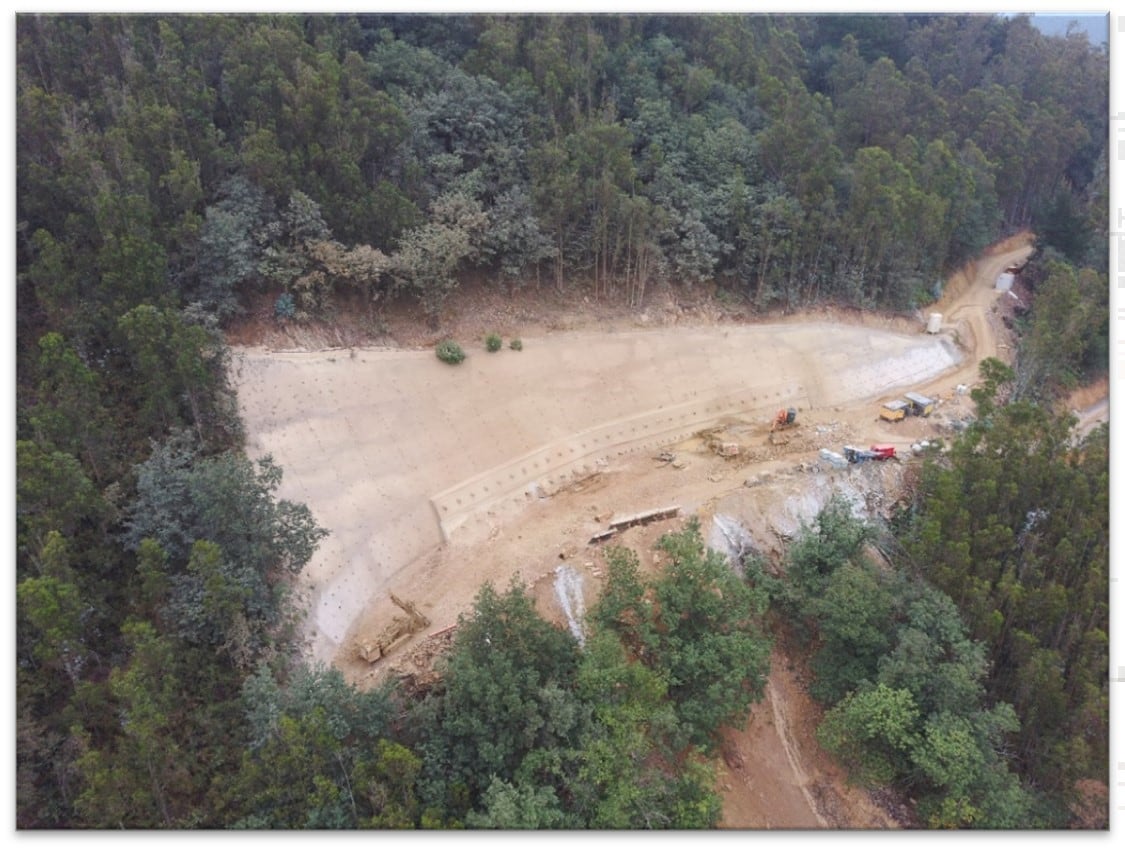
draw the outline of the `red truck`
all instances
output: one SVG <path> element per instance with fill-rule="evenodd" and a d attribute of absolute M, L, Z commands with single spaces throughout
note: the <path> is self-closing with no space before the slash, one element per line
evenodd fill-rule
<path fill-rule="evenodd" d="M 895 447 L 889 444 L 872 444 L 869 450 L 863 450 L 849 446 L 844 446 L 844 455 L 849 462 L 853 464 L 861 463 L 868 460 L 877 460 L 881 461 L 896 458 Z"/>

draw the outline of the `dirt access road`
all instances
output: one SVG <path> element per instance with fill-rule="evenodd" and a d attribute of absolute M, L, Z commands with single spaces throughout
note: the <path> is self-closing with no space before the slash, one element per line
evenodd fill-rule
<path fill-rule="evenodd" d="M 398 612 L 389 594 L 415 601 L 436 630 L 455 622 L 486 580 L 504 588 L 513 576 L 534 587 L 544 609 L 563 619 L 552 590 L 557 567 L 565 560 L 580 572 L 592 597 L 600 576 L 599 549 L 587 543 L 613 516 L 671 504 L 709 520 L 730 513 L 768 550 L 768 535 L 790 534 L 814 515 L 841 475 L 794 476 L 793 469 L 815 464 L 818 447 L 889 440 L 904 448 L 926 431 L 922 421 L 886 426 L 874 417 L 878 402 L 910 388 L 951 399 L 954 386 L 976 382 L 979 358 L 1001 353 L 993 307 L 998 273 L 1031 254 L 1027 237 L 999 246 L 948 282 L 943 300 L 930 309 L 946 317 L 941 333 L 863 317 L 847 322 L 795 318 L 776 324 L 630 329 L 610 334 L 578 331 L 523 337 L 524 351 L 473 349 L 457 368 L 440 363 L 431 350 L 348 349 L 325 351 L 236 350 L 235 376 L 250 456 L 270 453 L 285 471 L 280 496 L 306 503 L 329 534 L 299 580 L 307 611 L 308 656 L 339 667 L 357 682 L 382 675 L 393 657 L 373 667 L 355 658 L 355 640 L 380 631 Z M 823 803 L 843 787 L 820 754 L 812 760 L 824 770 L 802 769 L 792 754 L 815 752 L 810 705 L 791 723 L 784 721 L 802 693 L 795 674 L 778 661 L 765 709 L 733 741 L 731 754 L 752 743 L 756 760 L 771 747 L 788 774 L 763 773 L 731 756 L 727 826 L 788 827 L 879 826 L 892 823 L 862 800 L 834 808 Z M 801 426 L 786 446 L 770 446 L 765 431 L 774 410 L 798 406 Z M 631 530 L 615 541 L 639 549 L 650 570 L 658 568 L 650 543 L 673 522 Z M 720 459 L 700 434 L 714 428 L 746 448 L 736 459 Z M 765 798 L 749 800 L 754 775 Z M 652 460 L 673 449 L 677 463 Z M 768 487 L 745 488 L 748 479 L 768 481 Z"/>

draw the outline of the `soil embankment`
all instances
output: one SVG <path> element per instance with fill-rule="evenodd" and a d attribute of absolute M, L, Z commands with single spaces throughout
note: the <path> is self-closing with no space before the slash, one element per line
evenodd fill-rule
<path fill-rule="evenodd" d="M 470 358 L 456 368 L 442 364 L 427 350 L 280 351 L 246 347 L 236 351 L 236 381 L 251 455 L 270 453 L 286 472 L 280 496 L 306 503 L 329 534 L 300 580 L 308 612 L 308 653 L 363 684 L 417 651 L 426 637 L 420 634 L 375 666 L 356 657 L 356 640 L 382 631 L 398 612 L 389 594 L 414 602 L 439 632 L 468 608 L 485 580 L 503 588 L 514 575 L 532 587 L 548 616 L 563 618 L 551 585 L 561 562 L 572 565 L 591 597 L 598 589 L 600 548 L 588 542 L 615 516 L 670 505 L 702 518 L 705 531 L 717 513 L 738 519 L 757 548 L 773 551 L 815 513 L 831 490 L 846 489 L 856 504 L 877 512 L 902 467 L 870 464 L 835 471 L 818 462 L 818 449 L 891 441 L 905 455 L 912 442 L 933 435 L 939 423 L 968 413 L 968 400 L 953 389 L 976 382 L 979 359 L 1003 354 L 1003 329 L 995 315 L 995 277 L 1032 251 L 1027 237 L 996 248 L 948 284 L 943 301 L 931 309 L 945 317 L 941 332 L 933 336 L 900 321 L 795 319 L 768 325 L 725 325 L 617 330 L 611 334 L 574 331 L 523 337 L 523 351 L 470 349 Z M 728 734 L 722 779 L 727 827 L 882 827 L 895 823 L 864 795 L 850 789 L 815 745 L 816 712 L 782 655 L 776 654 L 766 697 L 743 730 Z M 940 417 L 889 424 L 877 420 L 878 402 L 912 388 L 941 399 Z M 650 559 L 655 537 L 678 520 L 627 530 L 614 539 Z M 775 446 L 766 434 L 774 410 L 792 405 L 800 408 L 798 427 Z M 738 454 L 725 458 L 714 450 L 723 443 L 738 445 Z"/>

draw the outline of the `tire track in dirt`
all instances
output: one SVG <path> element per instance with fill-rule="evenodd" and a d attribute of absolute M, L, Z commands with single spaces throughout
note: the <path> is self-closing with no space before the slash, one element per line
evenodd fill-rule
<path fill-rule="evenodd" d="M 810 780 L 802 765 L 800 755 L 789 726 L 789 720 L 784 707 L 784 702 L 779 699 L 772 682 L 767 680 L 765 692 L 770 706 L 776 729 L 795 781 L 820 827 L 826 828 L 831 826 L 824 817 L 810 790 Z"/>

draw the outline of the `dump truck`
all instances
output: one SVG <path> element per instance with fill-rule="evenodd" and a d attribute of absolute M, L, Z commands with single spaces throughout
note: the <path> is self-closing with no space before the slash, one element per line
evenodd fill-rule
<path fill-rule="evenodd" d="M 847 445 L 843 447 L 844 456 L 850 464 L 855 464 L 870 460 L 888 460 L 896 457 L 894 446 L 887 444 L 874 444 L 865 450 Z"/>
<path fill-rule="evenodd" d="M 880 410 L 879 417 L 884 420 L 894 422 L 904 419 L 910 409 L 910 403 L 902 399 L 896 399 L 883 404 Z"/>
<path fill-rule="evenodd" d="M 905 400 L 909 403 L 910 408 L 909 415 L 926 417 L 930 415 L 935 405 L 935 400 L 915 392 L 904 393 Z"/>

